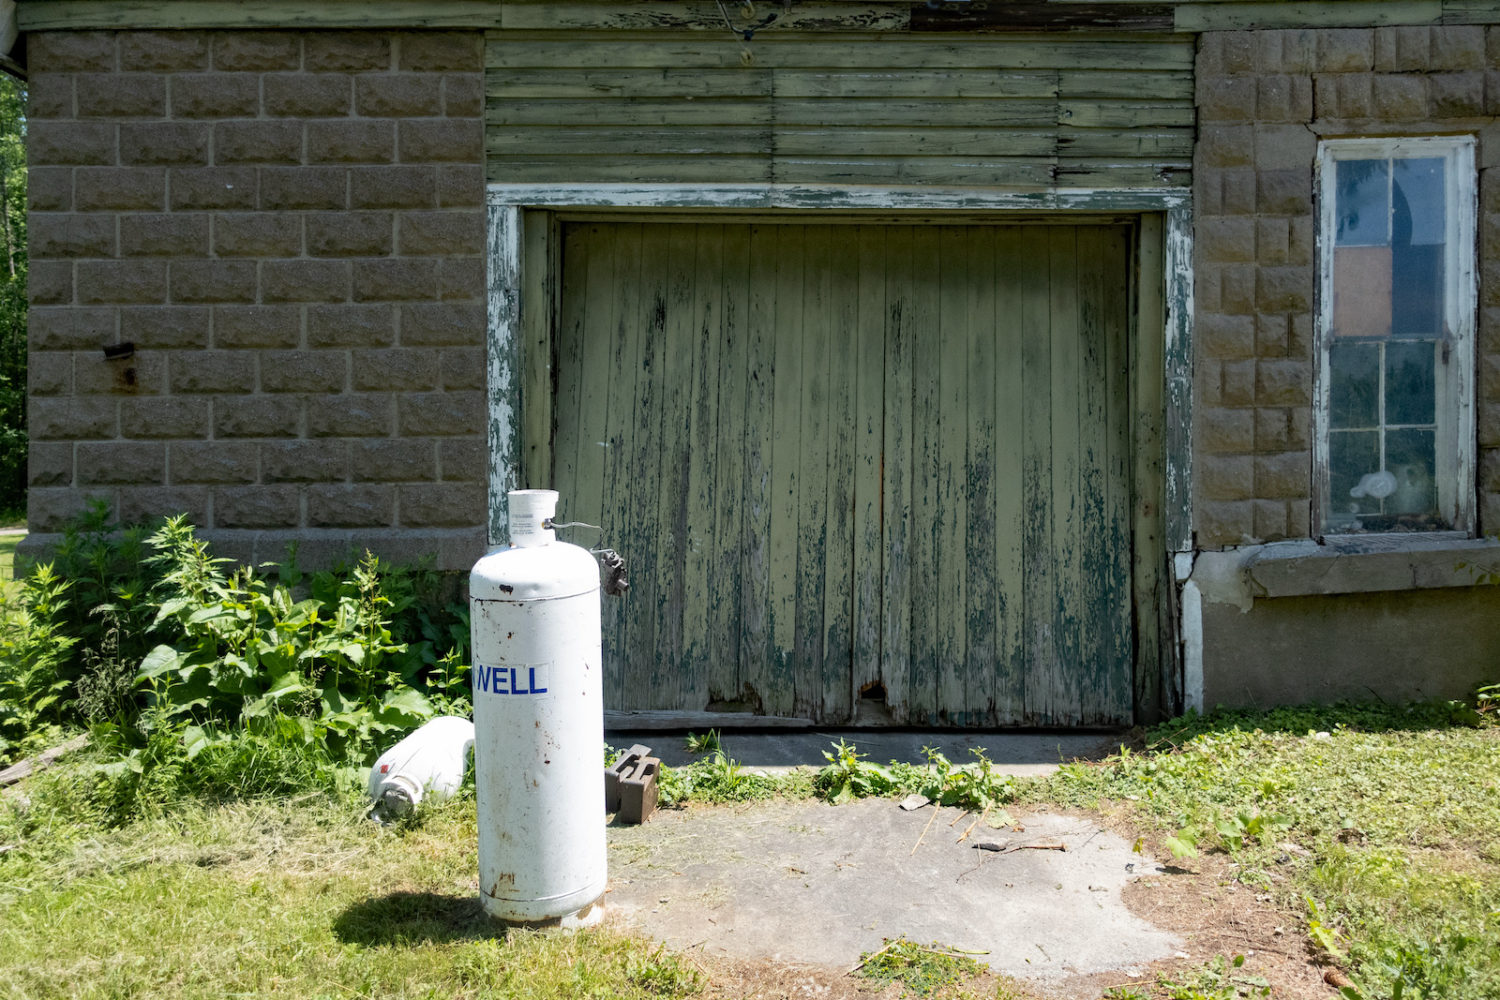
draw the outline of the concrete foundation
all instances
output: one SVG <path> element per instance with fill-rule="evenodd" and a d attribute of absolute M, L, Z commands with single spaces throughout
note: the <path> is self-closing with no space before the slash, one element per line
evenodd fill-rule
<path fill-rule="evenodd" d="M 1425 698 L 1465 698 L 1478 684 L 1500 680 L 1500 587 L 1457 588 L 1259 599 L 1245 612 L 1233 604 L 1203 601 L 1203 704 L 1206 709 L 1378 698 L 1395 704 Z"/>

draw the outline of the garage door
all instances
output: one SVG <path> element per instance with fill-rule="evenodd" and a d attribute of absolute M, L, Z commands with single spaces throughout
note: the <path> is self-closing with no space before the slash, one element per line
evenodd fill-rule
<path fill-rule="evenodd" d="M 861 704 L 884 703 L 880 719 L 915 725 L 1095 725 L 1130 721 L 1132 667 L 1128 362 L 1130 230 L 1112 225 L 830 225 L 580 222 L 563 225 L 552 480 L 564 498 L 563 516 L 604 526 L 602 542 L 625 555 L 633 586 L 626 598 L 605 602 L 606 703 L 612 709 L 755 711 L 835 723 L 852 721 Z"/>

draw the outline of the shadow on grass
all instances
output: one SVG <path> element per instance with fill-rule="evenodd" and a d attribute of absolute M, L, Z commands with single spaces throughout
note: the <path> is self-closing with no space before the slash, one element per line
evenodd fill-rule
<path fill-rule="evenodd" d="M 505 926 L 487 916 L 476 896 L 451 896 L 434 893 L 400 891 L 354 903 L 343 911 L 333 922 L 333 931 L 341 941 L 369 946 L 432 943 L 500 938 L 505 937 Z"/>

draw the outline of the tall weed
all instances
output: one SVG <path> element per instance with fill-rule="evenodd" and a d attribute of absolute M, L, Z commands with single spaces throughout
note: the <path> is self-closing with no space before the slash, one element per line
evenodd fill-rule
<path fill-rule="evenodd" d="M 58 671 L 77 640 L 63 632 L 62 618 L 67 605 L 68 584 L 47 567 L 40 567 L 29 583 L 0 582 L 0 762 L 6 761 L 14 752 L 28 750 L 43 725 L 61 723 L 69 683 Z"/>
<path fill-rule="evenodd" d="M 146 540 L 153 552 L 146 562 L 161 573 L 153 592 L 156 613 L 150 628 L 164 639 L 141 659 L 137 681 L 149 686 L 149 704 L 165 720 L 240 724 L 252 732 L 323 744 L 337 758 L 358 759 L 369 755 L 377 741 L 412 728 L 437 712 L 423 689 L 428 656 L 438 659 L 431 649 L 396 640 L 391 629 L 391 614 L 406 610 L 414 599 L 409 590 L 388 593 L 377 557 L 368 554 L 346 578 L 322 581 L 323 595 L 297 599 L 288 584 L 271 580 L 244 566 L 225 573 L 226 561 L 212 557 L 207 546 L 182 518 L 171 518 Z"/>
<path fill-rule="evenodd" d="M 94 797 L 114 821 L 181 794 L 235 795 L 349 783 L 351 767 L 370 762 L 379 750 L 437 713 L 468 714 L 469 637 L 466 608 L 433 600 L 441 578 L 429 571 L 387 567 L 369 553 L 348 571 L 302 572 L 293 553 L 283 563 L 248 569 L 216 556 L 184 517 L 167 518 L 152 530 L 112 526 L 105 508 L 95 507 L 67 531 L 51 563 L 34 566 L 0 597 L 0 754 L 39 740 L 39 725 L 89 726 L 94 732 Z"/>

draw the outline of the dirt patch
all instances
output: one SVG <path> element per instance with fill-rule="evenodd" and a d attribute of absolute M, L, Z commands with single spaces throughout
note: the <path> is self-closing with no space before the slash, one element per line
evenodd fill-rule
<path fill-rule="evenodd" d="M 1271 996 L 1277 1000 L 1322 1000 L 1336 996 L 1338 991 L 1323 981 L 1327 967 L 1317 962 L 1309 950 L 1302 915 L 1276 907 L 1271 892 L 1238 882 L 1239 868 L 1226 854 L 1210 853 L 1165 864 L 1163 873 L 1142 878 L 1123 887 L 1122 899 L 1131 912 L 1156 926 L 1176 933 L 1182 944 L 1176 956 L 1150 964 L 1145 974 L 1130 978 L 1109 974 L 1071 980 L 1063 995 L 1093 1000 L 1112 986 L 1127 985 L 1148 997 L 1166 996 L 1155 988 L 1158 975 L 1177 981 L 1188 981 L 1216 957 L 1246 956 L 1240 974 L 1264 978 L 1271 985 Z M 1146 852 L 1161 857 L 1171 857 L 1160 834 L 1142 833 L 1129 805 L 1097 813 L 1077 811 L 1077 815 L 1091 817 L 1103 827 L 1133 841 L 1139 837 Z M 1285 877 L 1274 871 L 1266 874 L 1273 884 Z"/>

